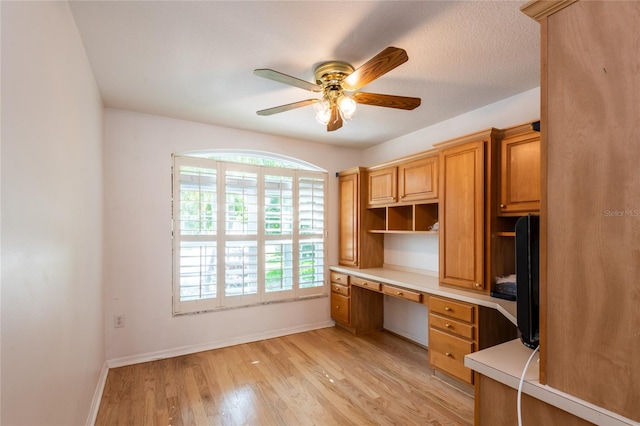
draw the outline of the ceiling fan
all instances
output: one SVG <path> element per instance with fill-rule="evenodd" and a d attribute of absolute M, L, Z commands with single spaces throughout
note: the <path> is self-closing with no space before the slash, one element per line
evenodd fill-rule
<path fill-rule="evenodd" d="M 323 97 L 304 100 L 258 111 L 257 115 L 266 116 L 314 104 L 316 111 L 316 119 L 327 127 L 327 131 L 333 131 L 342 127 L 343 121 L 351 118 L 356 108 L 356 104 L 362 104 L 400 109 L 411 110 L 419 106 L 421 102 L 420 98 L 389 95 L 363 92 L 357 92 L 349 96 L 346 92 L 355 92 L 376 79 L 407 61 L 408 57 L 404 49 L 393 47 L 387 47 L 357 69 L 345 62 L 337 61 L 324 62 L 314 69 L 315 83 L 311 83 L 282 73 L 271 69 L 257 69 L 253 71 L 255 75 L 314 92 L 320 92 Z"/>

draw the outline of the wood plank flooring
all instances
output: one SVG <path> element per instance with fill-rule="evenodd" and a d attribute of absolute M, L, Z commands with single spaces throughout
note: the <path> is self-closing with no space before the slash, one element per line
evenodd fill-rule
<path fill-rule="evenodd" d="M 326 328 L 318 330 L 162 360 L 113 369 L 109 371 L 97 419 L 96 425 L 390 425 L 471 425 L 473 421 L 473 398 L 432 376 L 433 371 L 428 365 L 427 350 L 386 332 L 378 332 L 362 336 L 355 336 L 339 328 Z"/>

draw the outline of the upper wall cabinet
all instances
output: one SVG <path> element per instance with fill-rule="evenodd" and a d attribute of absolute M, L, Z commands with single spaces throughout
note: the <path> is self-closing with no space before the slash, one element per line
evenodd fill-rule
<path fill-rule="evenodd" d="M 438 154 L 426 156 L 413 156 L 395 162 L 368 168 L 368 207 L 377 207 L 401 203 L 430 203 L 437 202 L 438 192 Z"/>
<path fill-rule="evenodd" d="M 390 204 L 397 202 L 397 167 L 394 166 L 378 169 L 368 171 L 368 206 L 374 206 Z"/>
<path fill-rule="evenodd" d="M 413 202 L 437 199 L 438 195 L 438 156 L 432 156 L 412 161 L 402 163 L 398 165 L 398 197 L 400 202 Z"/>
<path fill-rule="evenodd" d="M 501 142 L 500 195 L 500 205 L 498 211 L 500 216 L 520 215 L 531 212 L 538 212 L 540 208 L 540 133 L 532 130 L 530 125 L 512 129 L 513 135 L 505 137 Z"/>

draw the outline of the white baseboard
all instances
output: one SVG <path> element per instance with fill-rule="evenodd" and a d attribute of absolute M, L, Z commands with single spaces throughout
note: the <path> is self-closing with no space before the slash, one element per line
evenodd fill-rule
<path fill-rule="evenodd" d="M 419 337 L 405 331 L 406 330 L 401 330 L 390 327 L 386 324 L 384 324 L 384 329 L 392 333 L 425 347 L 428 347 L 428 341 L 424 340 Z"/>
<path fill-rule="evenodd" d="M 101 400 L 106 382 L 108 374 L 109 368 L 106 362 L 103 365 L 96 388 L 94 394 L 89 412 L 86 423 L 87 426 L 93 426 L 95 423 L 100 405 Z"/>
<path fill-rule="evenodd" d="M 310 324 L 282 329 L 274 330 L 248 335 L 201 344 L 178 347 L 165 350 L 118 358 L 107 360 L 107 364 L 108 368 L 115 368 L 135 364 L 179 356 L 246 343 L 248 343 L 308 331 L 335 326 L 334 320 L 314 324 Z"/>

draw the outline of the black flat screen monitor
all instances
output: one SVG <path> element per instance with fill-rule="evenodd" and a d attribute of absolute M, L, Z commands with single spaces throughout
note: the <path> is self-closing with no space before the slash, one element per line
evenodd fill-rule
<path fill-rule="evenodd" d="M 529 215 L 517 220 L 515 227 L 516 241 L 516 272 L 517 318 L 518 328 L 521 333 L 521 339 L 524 344 L 532 349 L 539 345 L 539 216 Z"/>

